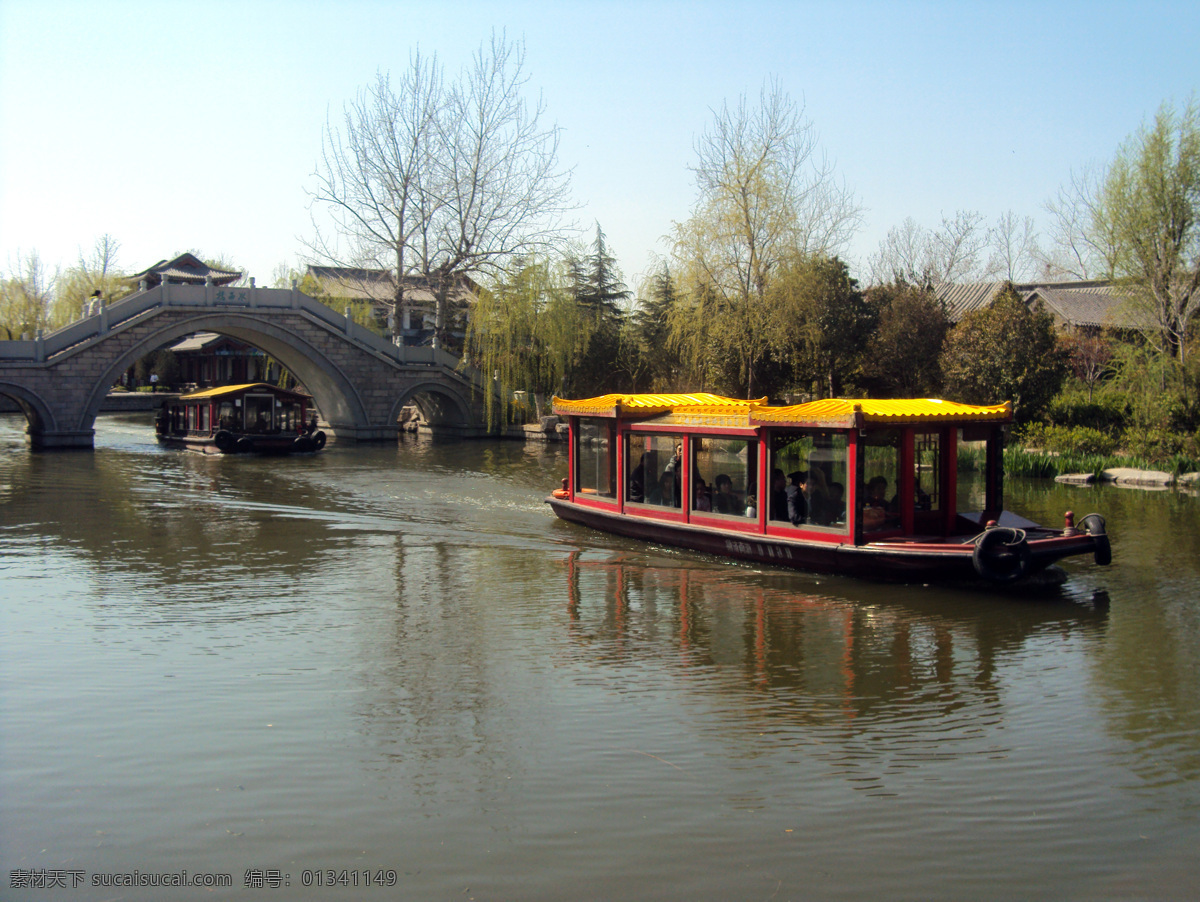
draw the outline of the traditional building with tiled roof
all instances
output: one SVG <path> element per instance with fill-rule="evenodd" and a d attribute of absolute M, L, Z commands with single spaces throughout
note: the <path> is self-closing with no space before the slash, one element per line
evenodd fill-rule
<path fill-rule="evenodd" d="M 1014 283 L 1014 287 L 1026 304 L 1031 306 L 1040 301 L 1053 317 L 1060 328 L 1092 330 L 1108 329 L 1122 331 L 1146 327 L 1127 303 L 1119 288 L 1110 281 L 1090 280 L 1085 281 Z M 933 291 L 943 303 L 952 322 L 958 322 L 967 314 L 991 305 L 1004 289 L 1006 281 L 974 283 L 937 283 Z"/>
<path fill-rule="evenodd" d="M 336 306 L 340 302 L 369 302 L 374 305 L 376 319 L 381 328 L 388 322 L 396 296 L 396 280 L 391 270 L 348 267 L 308 265 L 305 276 L 314 281 L 316 290 Z M 411 275 L 403 277 L 403 300 L 394 332 L 408 345 L 428 344 L 433 335 L 436 312 L 436 298 L 434 290 L 424 276 Z M 449 334 L 460 343 L 465 335 L 466 322 L 479 290 L 478 285 L 462 275 L 450 294 L 447 313 L 450 324 Z"/>
<path fill-rule="evenodd" d="M 202 332 L 193 334 L 170 346 L 179 364 L 179 381 L 188 391 L 232 384 L 262 381 L 277 384 L 283 371 L 281 366 L 261 350 L 231 337 L 212 332 Z"/>
<path fill-rule="evenodd" d="M 162 260 L 143 271 L 127 278 L 134 283 L 145 283 L 146 289 L 151 289 L 166 281 L 171 284 L 204 284 L 210 276 L 214 285 L 229 285 L 242 277 L 242 273 L 237 271 L 227 271 L 211 267 L 190 253 L 185 253 L 171 260 Z"/>

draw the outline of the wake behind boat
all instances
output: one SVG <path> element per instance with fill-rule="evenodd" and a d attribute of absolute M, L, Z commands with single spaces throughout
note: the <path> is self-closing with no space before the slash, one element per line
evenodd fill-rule
<path fill-rule="evenodd" d="M 958 580 L 1007 583 L 1035 576 L 1063 557 L 1089 554 L 1102 566 L 1111 562 L 1111 551 L 1103 517 L 1091 513 L 1076 526 L 1069 511 L 1061 529 L 1042 526 L 1003 510 L 1002 444 L 1012 417 L 1011 405 L 976 406 L 935 399 L 875 400 L 825 400 L 783 407 L 703 393 L 652 395 L 611 394 L 586 400 L 554 399 L 554 411 L 569 422 L 570 475 L 548 501 L 558 517 L 607 532 L 734 558 L 820 572 L 905 581 Z M 977 484 L 959 484 L 959 453 L 974 455 L 982 464 Z"/>

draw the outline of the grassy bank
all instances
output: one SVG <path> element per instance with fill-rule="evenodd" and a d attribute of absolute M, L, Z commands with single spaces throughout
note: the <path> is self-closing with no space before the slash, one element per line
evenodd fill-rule
<path fill-rule="evenodd" d="M 1004 450 L 1004 470 L 1007 475 L 1038 478 L 1053 478 L 1059 475 L 1084 473 L 1098 476 L 1103 470 L 1119 468 L 1164 471 L 1177 476 L 1184 473 L 1200 471 L 1200 461 L 1185 455 L 1175 455 L 1165 460 L 1153 461 L 1142 457 L 1113 454 L 1059 452 L 1011 446 Z M 975 449 L 961 448 L 958 459 L 959 472 L 971 472 L 983 469 L 984 453 Z"/>

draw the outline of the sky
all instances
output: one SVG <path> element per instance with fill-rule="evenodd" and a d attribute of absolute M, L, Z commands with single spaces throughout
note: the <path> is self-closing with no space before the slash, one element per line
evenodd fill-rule
<path fill-rule="evenodd" d="M 304 268 L 306 239 L 313 234 L 310 198 L 325 127 L 379 72 L 401 74 L 413 50 L 436 55 L 449 73 L 457 73 L 495 29 L 524 44 L 531 100 L 541 93 L 547 123 L 561 127 L 560 163 L 571 170 L 576 222 L 587 240 L 599 223 L 630 287 L 656 268 L 674 223 L 686 220 L 696 199 L 694 143 L 723 104 L 756 97 L 772 77 L 804 110 L 837 174 L 865 211 L 862 225 L 845 254 L 853 275 L 863 277 L 867 258 L 907 217 L 931 229 L 960 209 L 979 212 L 989 223 L 1008 210 L 1047 226 L 1044 204 L 1084 168 L 1104 165 L 1165 101 L 1180 106 L 1200 90 L 1200 3 L 1190 2 L 756 2 L 525 2 L 254 0 L 189 2 L 116 0 L 0 0 L 0 274 L 12 274 L 33 251 L 50 267 L 73 265 L 106 233 L 119 241 L 118 266 L 133 273 L 188 249 L 232 263 L 267 286 L 280 266 Z"/>

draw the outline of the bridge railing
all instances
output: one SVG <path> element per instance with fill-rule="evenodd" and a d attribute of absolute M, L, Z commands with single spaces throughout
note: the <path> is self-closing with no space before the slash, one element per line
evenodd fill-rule
<path fill-rule="evenodd" d="M 211 284 L 185 285 L 165 283 L 148 290 L 141 291 L 101 308 L 98 312 L 45 335 L 40 332 L 34 340 L 0 341 L 0 361 L 23 361 L 40 362 L 93 338 L 102 336 L 129 321 L 159 307 L 236 308 L 251 310 L 286 309 L 302 311 L 366 349 L 402 364 L 441 366 L 462 372 L 466 379 L 478 382 L 479 376 L 472 368 L 462 368 L 458 357 L 442 349 L 398 346 L 295 288 L 285 289 L 260 288 L 255 286 L 223 287 Z"/>
<path fill-rule="evenodd" d="M 23 361 L 35 362 L 39 359 L 38 350 L 39 341 L 21 340 L 1 340 L 0 345 L 0 360 Z"/>

